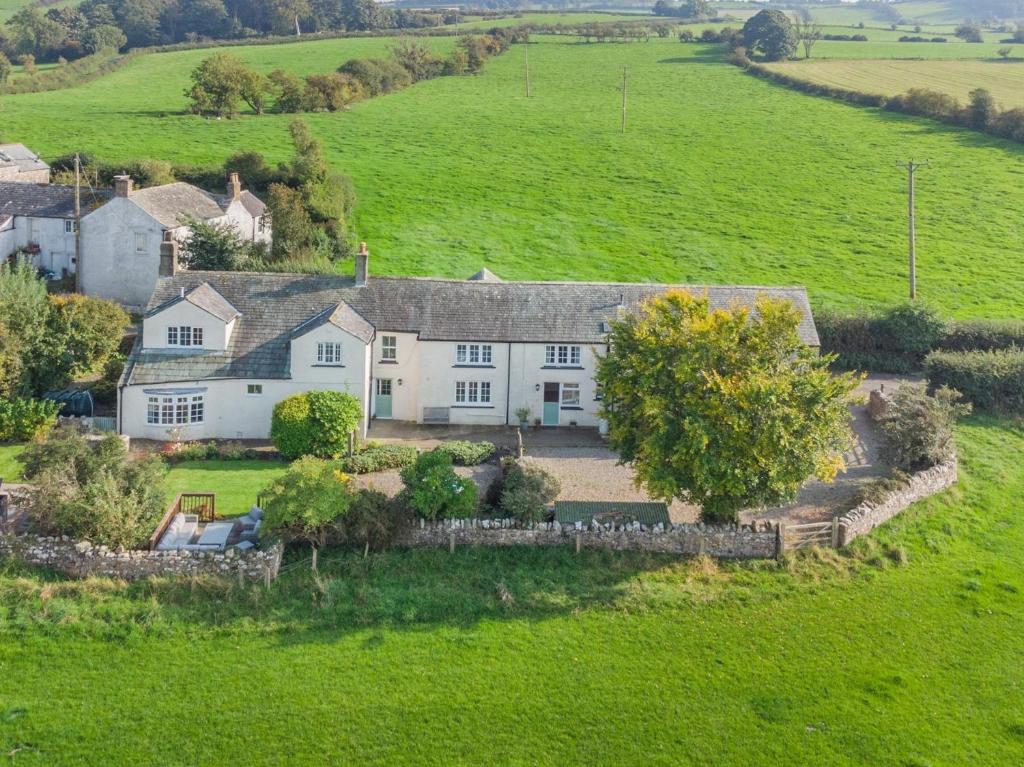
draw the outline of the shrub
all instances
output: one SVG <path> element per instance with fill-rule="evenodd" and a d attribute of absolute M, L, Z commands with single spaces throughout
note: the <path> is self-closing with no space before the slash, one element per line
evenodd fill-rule
<path fill-rule="evenodd" d="M 343 471 L 354 474 L 364 474 L 402 468 L 414 464 L 419 453 L 415 447 L 403 445 L 372 445 L 348 457 L 342 458 L 338 464 Z"/>
<path fill-rule="evenodd" d="M 350 394 L 332 391 L 311 391 L 289 397 L 277 403 L 273 411 L 271 427 L 271 440 L 277 449 L 285 458 L 293 459 L 308 455 L 334 459 L 348 449 L 350 435 L 357 427 L 361 418 L 361 408 L 357 399 Z"/>
<path fill-rule="evenodd" d="M 112 547 L 134 548 L 142 544 L 153 531 L 165 508 L 162 481 L 166 467 L 156 455 L 133 460 L 116 434 L 92 442 L 70 427 L 54 429 L 45 439 L 28 446 L 22 455 L 26 476 L 34 485 L 29 492 L 26 510 L 30 526 L 35 532 L 81 538 Z"/>
<path fill-rule="evenodd" d="M 936 346 L 946 329 L 946 325 L 932 309 L 920 304 L 905 304 L 890 309 L 881 314 L 846 315 L 824 310 L 816 313 L 815 320 L 821 343 L 821 352 L 836 355 L 839 367 L 865 369 L 877 372 L 908 373 L 919 369 L 925 355 Z"/>
<path fill-rule="evenodd" d="M 337 539 L 339 543 L 348 543 L 363 546 L 366 552 L 371 548 L 385 548 L 393 542 L 397 534 L 411 523 L 411 517 L 407 506 L 396 499 L 389 499 L 387 495 L 379 491 L 371 489 L 364 489 L 355 493 L 347 513 L 338 522 L 336 526 Z"/>
<path fill-rule="evenodd" d="M 889 465 L 904 471 L 916 471 L 937 465 L 954 454 L 953 427 L 957 418 L 970 412 L 971 406 L 960 403 L 960 393 L 946 387 L 938 388 L 933 397 L 920 386 L 903 385 L 898 389 L 879 418 L 879 427 L 882 444 L 882 457 Z"/>
<path fill-rule="evenodd" d="M 338 73 L 350 75 L 360 83 L 362 87 L 369 96 L 373 97 L 402 89 L 412 83 L 412 77 L 407 69 L 396 61 L 388 59 L 350 59 L 338 69 Z"/>
<path fill-rule="evenodd" d="M 494 444 L 487 441 L 473 442 L 462 440 L 453 440 L 441 444 L 434 450 L 447 454 L 455 465 L 468 466 L 478 465 L 487 461 L 494 453 L 496 449 Z"/>
<path fill-rule="evenodd" d="M 47 400 L 39 400 L 24 398 L 0 398 L 0 443 L 9 441 L 20 442 L 32 440 L 44 434 L 54 423 L 60 407 L 58 403 Z"/>
<path fill-rule="evenodd" d="M 522 522 L 538 522 L 549 518 L 548 506 L 558 495 L 561 489 L 558 480 L 550 473 L 538 466 L 518 464 L 511 468 L 506 476 L 500 499 L 500 509 L 507 516 L 512 517 Z"/>
<path fill-rule="evenodd" d="M 414 464 L 403 469 L 400 474 L 405 488 L 404 501 L 418 516 L 430 520 L 472 517 L 476 510 L 476 485 L 471 481 L 460 477 L 453 471 L 451 456 L 439 451 L 429 451 L 420 455 Z"/>
<path fill-rule="evenodd" d="M 1024 350 L 1016 348 L 991 351 L 938 351 L 931 354 L 925 359 L 925 372 L 931 387 L 951 387 L 962 393 L 966 399 L 980 409 L 999 413 L 1024 414 Z"/>
<path fill-rule="evenodd" d="M 852 506 L 855 507 L 865 503 L 876 505 L 886 500 L 890 494 L 907 486 L 910 478 L 906 473 L 898 469 L 894 469 L 890 477 L 882 477 L 862 485 L 857 490 L 854 497 Z"/>
<path fill-rule="evenodd" d="M 942 332 L 937 345 L 939 349 L 951 351 L 987 351 L 1014 348 L 1024 348 L 1024 322 L 1011 320 L 996 321 L 974 320 L 951 322 Z"/>
<path fill-rule="evenodd" d="M 307 456 L 294 461 L 286 473 L 263 491 L 264 515 L 263 528 L 266 532 L 279 535 L 287 540 L 304 540 L 317 547 L 325 546 L 337 521 L 345 516 L 353 501 L 351 478 L 339 470 L 331 462 Z"/>
<path fill-rule="evenodd" d="M 117 393 L 117 387 L 125 365 L 126 359 L 125 355 L 119 352 L 113 352 L 104 365 L 102 377 L 89 388 L 95 403 L 108 405 L 116 403 Z"/>

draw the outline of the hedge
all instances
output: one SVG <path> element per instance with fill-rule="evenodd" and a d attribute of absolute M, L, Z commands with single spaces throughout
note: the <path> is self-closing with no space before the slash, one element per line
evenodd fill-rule
<path fill-rule="evenodd" d="M 496 449 L 494 444 L 487 441 L 473 442 L 462 440 L 453 440 L 441 444 L 435 450 L 447 454 L 455 465 L 470 466 L 481 464 L 488 460 L 494 453 Z"/>
<path fill-rule="evenodd" d="M 21 442 L 31 440 L 41 435 L 55 423 L 57 413 L 61 407 L 59 403 L 53 401 L 22 398 L 0 398 L 0 443 L 10 441 Z"/>
<path fill-rule="evenodd" d="M 990 320 L 976 320 L 950 323 L 939 338 L 938 349 L 953 351 L 989 351 L 1015 348 L 1024 349 L 1024 322 L 1011 320 L 994 321 Z"/>
<path fill-rule="evenodd" d="M 418 451 L 414 446 L 396 445 L 371 445 L 351 456 L 342 458 L 338 463 L 340 469 L 351 474 L 364 474 L 406 467 L 414 463 L 418 455 Z"/>
<path fill-rule="evenodd" d="M 947 386 L 960 392 L 977 408 L 997 413 L 1012 414 L 1024 414 L 1024 351 L 1016 348 L 991 351 L 939 351 L 929 354 L 925 361 L 925 368 L 930 387 Z"/>

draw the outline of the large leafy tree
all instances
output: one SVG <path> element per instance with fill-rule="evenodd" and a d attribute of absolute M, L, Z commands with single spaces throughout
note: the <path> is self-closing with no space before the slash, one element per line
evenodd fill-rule
<path fill-rule="evenodd" d="M 753 313 L 745 307 L 711 311 L 707 298 L 675 290 L 647 301 L 638 310 L 613 323 L 608 354 L 599 361 L 597 376 L 605 391 L 602 411 L 610 426 L 610 443 L 624 461 L 634 464 L 638 479 L 652 496 L 669 501 L 675 498 L 702 506 L 702 520 L 713 523 L 735 522 L 744 508 L 789 502 L 810 476 L 830 481 L 843 466 L 843 454 L 850 442 L 848 398 L 858 381 L 849 374 L 833 376 L 827 367 L 831 359 L 802 344 L 798 332 L 800 314 L 789 302 L 760 298 Z"/>
<path fill-rule="evenodd" d="M 265 78 L 247 67 L 244 62 L 235 56 L 225 53 L 217 53 L 202 61 L 191 73 L 192 86 L 184 93 L 192 100 L 192 111 L 198 114 L 212 113 L 222 116 L 231 116 L 237 112 L 239 100 L 244 101 L 258 114 L 262 114 L 267 88 Z"/>
<path fill-rule="evenodd" d="M 784 11 L 765 9 L 750 18 L 745 24 L 741 32 L 745 47 L 753 54 L 759 54 L 769 61 L 776 61 L 792 57 L 797 50 L 798 38 L 793 23 Z"/>
<path fill-rule="evenodd" d="M 348 512 L 353 500 L 352 480 L 331 462 L 307 456 L 292 463 L 285 475 L 264 490 L 264 529 L 290 540 L 303 540 L 318 548 L 326 546 L 333 528 Z"/>

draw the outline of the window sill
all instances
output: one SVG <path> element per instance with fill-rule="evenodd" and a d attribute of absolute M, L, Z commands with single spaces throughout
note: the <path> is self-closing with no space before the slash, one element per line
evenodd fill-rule
<path fill-rule="evenodd" d="M 396 365 L 398 364 L 397 360 L 380 360 L 379 359 L 378 364 L 383 365 Z"/>
<path fill-rule="evenodd" d="M 546 370 L 585 370 L 584 366 L 558 365 L 544 365 L 539 369 Z"/>
<path fill-rule="evenodd" d="M 451 367 L 455 368 L 488 369 L 495 369 L 495 365 L 491 364 L 484 364 L 462 363 L 456 363 Z"/>
<path fill-rule="evenodd" d="M 451 409 L 488 409 L 492 410 L 495 409 L 493 405 L 487 404 L 476 405 L 474 404 L 458 404 L 450 406 Z"/>
<path fill-rule="evenodd" d="M 315 363 L 311 365 L 311 367 L 320 368 L 344 368 L 345 366 L 344 364 L 326 363 Z"/>
<path fill-rule="evenodd" d="M 582 411 L 585 409 L 580 406 L 566 406 L 564 405 L 559 408 L 563 411 Z"/>

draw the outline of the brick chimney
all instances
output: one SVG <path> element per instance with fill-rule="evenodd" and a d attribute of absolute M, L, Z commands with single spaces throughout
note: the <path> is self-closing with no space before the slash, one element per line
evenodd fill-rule
<path fill-rule="evenodd" d="M 114 184 L 115 196 L 128 198 L 133 190 L 133 181 L 130 175 L 123 173 L 114 177 Z"/>
<path fill-rule="evenodd" d="M 368 269 L 368 262 L 369 254 L 366 242 L 361 242 L 359 251 L 355 258 L 355 287 L 365 287 L 369 276 Z"/>
<path fill-rule="evenodd" d="M 165 231 L 163 240 L 160 244 L 159 251 L 160 258 L 158 275 L 162 277 L 169 276 L 174 276 L 178 271 L 178 244 L 170 231 Z"/>
<path fill-rule="evenodd" d="M 242 188 L 238 172 L 231 172 L 228 177 L 227 190 L 227 196 L 229 200 L 234 201 L 240 199 Z"/>

